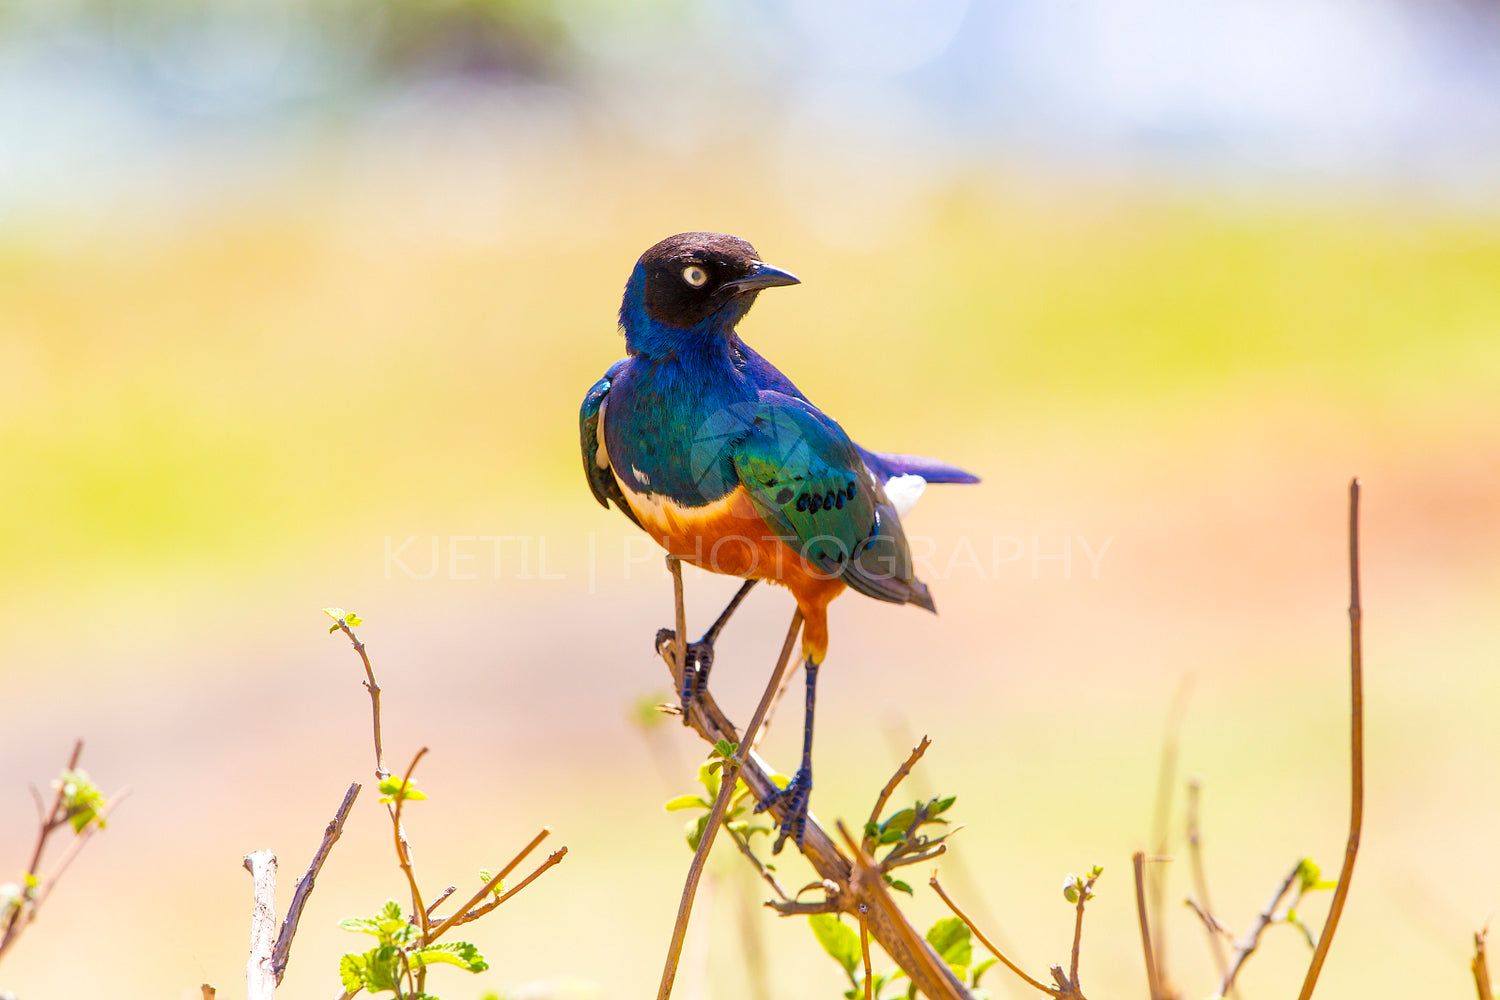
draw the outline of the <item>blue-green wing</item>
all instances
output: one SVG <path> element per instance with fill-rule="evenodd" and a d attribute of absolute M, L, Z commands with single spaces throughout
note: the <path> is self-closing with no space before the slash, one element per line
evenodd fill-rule
<path fill-rule="evenodd" d="M 606 375 L 593 385 L 584 398 L 580 413 L 580 440 L 584 470 L 592 493 L 601 506 L 608 507 L 611 501 L 634 522 L 640 524 L 624 497 L 602 447 L 600 416 L 605 407 L 612 378 L 627 361 L 623 360 L 610 368 Z"/>
<path fill-rule="evenodd" d="M 914 578 L 908 545 L 895 510 L 867 468 L 854 445 L 838 425 L 803 400 L 777 392 L 764 391 L 747 415 L 745 436 L 733 446 L 733 468 L 768 525 L 816 568 L 869 596 L 896 603 L 913 603 L 932 609 L 926 587 Z"/>

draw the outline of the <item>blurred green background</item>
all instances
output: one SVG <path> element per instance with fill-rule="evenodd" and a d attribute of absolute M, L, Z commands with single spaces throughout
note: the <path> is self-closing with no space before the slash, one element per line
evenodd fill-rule
<path fill-rule="evenodd" d="M 1500 75 L 1484 49 L 1496 19 L 1489 5 L 1175 4 L 900 3 L 292 2 L 13 2 L 0 9 L 0 854 L 0 880 L 19 873 L 35 827 L 26 782 L 46 783 L 79 735 L 99 783 L 134 790 L 0 971 L 17 996 L 195 997 L 203 980 L 239 996 L 251 899 L 240 856 L 266 846 L 282 856 L 284 901 L 348 781 L 368 784 L 304 918 L 282 996 L 336 996 L 338 955 L 361 944 L 335 924 L 402 892 L 369 776 L 368 707 L 357 660 L 318 609 L 357 609 L 386 695 L 385 736 L 393 764 L 430 745 L 418 778 L 432 797 L 407 812 L 422 883 L 434 890 L 499 865 L 546 823 L 570 857 L 473 933 L 494 968 L 480 978 L 434 977 L 442 996 L 642 996 L 655 987 L 689 855 L 666 799 L 690 790 L 704 748 L 674 724 L 642 729 L 635 708 L 670 687 L 650 640 L 671 615 L 669 583 L 649 542 L 593 502 L 579 473 L 575 419 L 582 392 L 624 351 L 613 318 L 633 260 L 660 237 L 692 228 L 736 232 L 805 283 L 763 297 L 741 332 L 865 445 L 944 456 L 984 475 L 982 487 L 932 489 L 908 522 L 941 618 L 849 597 L 837 604 L 820 708 L 816 815 L 854 822 L 921 732 L 936 739 L 910 790 L 957 795 L 963 823 L 943 879 L 1036 975 L 1066 956 L 1073 914 L 1058 892 L 1065 872 L 1105 866 L 1085 935 L 1082 982 L 1100 996 L 1143 992 L 1128 855 L 1146 845 L 1168 707 L 1186 683 L 1180 768 L 1202 780 L 1206 859 L 1219 915 L 1241 931 L 1299 856 L 1337 868 L 1346 824 L 1345 484 L 1365 481 L 1369 795 L 1364 852 L 1319 996 L 1463 994 L 1471 933 L 1500 902 L 1497 601 L 1500 597 Z M 758 910 L 763 893 L 731 852 L 713 863 L 679 979 L 679 997 L 837 996 L 843 977 L 802 924 Z M 724 636 L 713 681 L 722 705 L 744 717 L 761 690 L 791 610 L 785 594 L 760 591 Z M 1168 871 L 1170 960 L 1187 996 L 1215 990 L 1179 843 Z M 1242 977 L 1246 997 L 1288 995 L 1308 957 L 1297 932 L 1274 927 Z M 690 629 L 704 626 L 734 583 L 689 572 Z M 790 769 L 799 734 L 780 719 L 765 748 Z M 941 913 L 921 870 L 911 911 L 923 926 Z M 783 883 L 800 886 L 811 870 L 784 858 Z M 996 996 L 1025 995 L 993 970 Z"/>

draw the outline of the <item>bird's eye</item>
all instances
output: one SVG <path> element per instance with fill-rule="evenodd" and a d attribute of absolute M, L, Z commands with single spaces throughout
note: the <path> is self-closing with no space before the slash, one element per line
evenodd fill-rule
<path fill-rule="evenodd" d="M 695 265 L 690 265 L 683 270 L 682 275 L 684 281 L 693 288 L 700 288 L 706 283 L 708 276 L 706 272 L 702 267 Z"/>

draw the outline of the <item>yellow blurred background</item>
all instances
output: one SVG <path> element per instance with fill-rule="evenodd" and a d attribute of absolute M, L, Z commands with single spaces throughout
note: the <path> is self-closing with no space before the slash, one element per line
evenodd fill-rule
<path fill-rule="evenodd" d="M 417 778 L 431 797 L 406 812 L 423 887 L 472 886 L 546 824 L 569 858 L 471 933 L 493 967 L 480 977 L 433 974 L 443 997 L 641 996 L 655 987 L 690 854 L 664 800 L 691 790 L 705 748 L 673 722 L 643 728 L 637 709 L 671 687 L 650 641 L 671 616 L 670 587 L 656 554 L 618 513 L 597 508 L 579 472 L 575 419 L 581 394 L 624 350 L 613 317 L 635 256 L 662 236 L 691 228 L 735 232 L 804 284 L 764 295 L 740 331 L 866 446 L 943 456 L 983 475 L 983 486 L 932 488 L 908 521 L 940 618 L 850 597 L 836 604 L 820 703 L 814 814 L 855 823 L 920 733 L 936 741 L 907 792 L 959 796 L 945 881 L 1036 975 L 1067 956 L 1073 913 L 1058 892 L 1066 872 L 1105 866 L 1085 930 L 1082 979 L 1091 995 L 1144 993 L 1128 856 L 1148 844 L 1159 757 L 1175 692 L 1186 690 L 1178 776 L 1202 780 L 1205 857 L 1219 915 L 1242 931 L 1299 856 L 1337 870 L 1347 814 L 1346 482 L 1364 480 L 1369 788 L 1363 852 L 1319 997 L 1463 994 L 1471 936 L 1500 902 L 1500 672 L 1500 280 L 1500 223 L 1494 191 L 1347 139 L 1349 160 L 1294 170 L 1273 157 L 1303 133 L 1277 132 L 1251 153 L 1226 140 L 1210 158 L 1108 139 L 1028 145 L 1028 129 L 952 111 L 977 23 L 1007 5 L 942 4 L 948 40 L 876 72 L 812 33 L 834 15 L 772 10 L 744 42 L 738 12 L 652 5 L 637 25 L 582 4 L 456 4 L 461 32 L 388 2 L 364 81 L 317 93 L 336 115 L 291 108 L 174 113 L 121 144 L 36 65 L 97 43 L 137 52 L 122 23 L 79 17 L 54 37 L 41 5 L 7 26 L 0 281 L 0 881 L 19 875 L 35 831 L 28 781 L 44 789 L 79 736 L 90 775 L 131 795 L 72 869 L 0 973 L 17 997 L 197 997 L 200 981 L 239 996 L 251 904 L 242 855 L 267 846 L 282 858 L 282 905 L 349 781 L 367 784 L 301 925 L 282 996 L 336 996 L 338 955 L 365 946 L 336 923 L 404 895 L 371 776 L 368 706 L 357 658 L 319 612 L 330 604 L 357 610 L 385 695 L 385 740 L 393 767 L 430 746 Z M 770 996 L 837 996 L 844 979 L 802 924 L 758 909 L 765 894 L 726 845 L 700 899 L 677 995 L 736 999 L 766 996 L 744 953 L 758 940 Z M 712 681 L 721 704 L 743 720 L 766 680 L 791 607 L 784 594 L 760 590 L 725 633 Z M 1175 980 L 1192 997 L 1216 989 L 1178 838 L 1169 872 L 1168 948 Z M 1286 996 L 1300 980 L 1309 950 L 1294 929 L 1273 927 L 1241 978 L 1244 996 Z M 734 583 L 688 571 L 690 631 L 704 628 Z M 790 771 L 800 735 L 783 717 L 765 743 L 771 761 Z M 1001 17 L 1016 32 L 994 59 L 1062 44 Z M 158 62 L 177 66 L 176 6 L 161 5 Z M 921 869 L 910 909 L 922 927 L 942 913 Z M 798 69 L 781 91 L 745 68 L 757 59 Z M 330 3 L 318 23 L 275 22 L 295 40 L 348 14 Z M 434 57 L 469 45 L 491 61 L 455 68 Z M 781 858 L 784 885 L 812 877 L 799 858 Z M 865 130 L 856 111 L 900 105 Z M 910 29 L 891 4 L 870 22 Z M 1288 71 L 1249 59 L 1247 79 Z M 993 969 L 996 996 L 1025 995 Z"/>

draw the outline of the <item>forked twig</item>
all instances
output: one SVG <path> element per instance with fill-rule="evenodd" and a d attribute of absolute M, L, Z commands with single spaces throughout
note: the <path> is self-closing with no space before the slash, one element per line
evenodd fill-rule
<path fill-rule="evenodd" d="M 488 894 L 492 893 L 492 887 L 498 884 L 521 864 L 524 859 L 551 833 L 550 828 L 543 828 L 506 866 L 492 876 L 461 906 L 452 915 L 441 922 L 427 934 L 428 943 L 434 942 L 453 926 Z"/>
<path fill-rule="evenodd" d="M 1282 900 L 1303 875 L 1303 863 L 1300 859 L 1270 898 L 1251 929 L 1239 944 L 1220 985 L 1219 994 L 1224 997 L 1228 995 L 1242 966 L 1258 946 L 1261 933 L 1274 921 L 1276 912 Z"/>
<path fill-rule="evenodd" d="M 514 886 L 504 891 L 488 902 L 472 910 L 455 915 L 451 920 L 450 926 L 457 926 L 479 919 L 507 901 L 524 889 L 548 870 L 562 861 L 568 852 L 568 848 L 564 846 L 550 854 L 535 870 Z M 427 939 L 429 943 L 436 938 L 436 931 Z"/>
<path fill-rule="evenodd" d="M 923 756 L 931 744 L 930 738 L 924 735 L 918 745 L 914 747 L 904 762 L 892 776 L 879 794 L 872 809 L 866 829 L 878 825 L 881 813 L 896 788 L 904 778 L 911 774 L 913 767 Z M 861 840 L 861 847 L 868 853 L 874 849 L 874 837 L 867 835 Z"/>
<path fill-rule="evenodd" d="M 1350 589 L 1349 619 L 1350 625 L 1351 739 L 1350 814 L 1349 831 L 1341 870 L 1327 916 L 1299 995 L 1299 1000 L 1309 1000 L 1315 987 L 1347 898 L 1362 831 L 1364 776 L 1363 743 L 1362 618 L 1359 564 L 1359 519 L 1360 481 L 1356 478 L 1351 480 L 1348 491 L 1348 550 Z"/>
<path fill-rule="evenodd" d="M 1213 909 L 1209 895 L 1201 848 L 1201 835 L 1199 822 L 1200 782 L 1193 780 L 1188 783 L 1187 794 L 1186 833 L 1194 889 L 1198 902 L 1187 901 L 1198 913 L 1208 931 L 1211 950 L 1221 982 L 1227 973 L 1228 963 L 1221 934 L 1214 931 L 1223 931 L 1223 927 L 1213 915 Z M 1233 1000 L 1236 994 L 1233 990 L 1227 995 Z"/>

